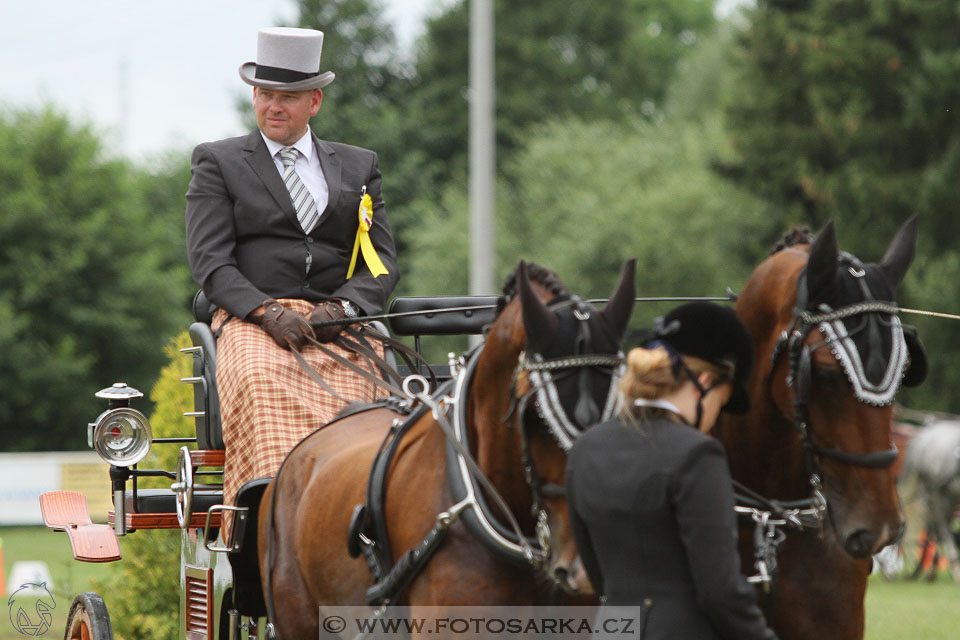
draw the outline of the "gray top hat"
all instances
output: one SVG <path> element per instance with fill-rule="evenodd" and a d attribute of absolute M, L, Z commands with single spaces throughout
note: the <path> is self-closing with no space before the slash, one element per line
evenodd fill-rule
<path fill-rule="evenodd" d="M 283 27 L 271 27 L 258 30 L 257 62 L 247 62 L 238 69 L 242 80 L 250 85 L 261 88 L 288 91 L 303 91 L 321 88 L 334 81 L 335 73 L 328 71 L 320 74 L 320 60 L 324 34 L 318 30 Z"/>

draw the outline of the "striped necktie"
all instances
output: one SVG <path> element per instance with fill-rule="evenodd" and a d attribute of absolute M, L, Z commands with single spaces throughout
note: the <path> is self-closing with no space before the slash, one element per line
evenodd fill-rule
<path fill-rule="evenodd" d="M 285 147 L 278 152 L 284 167 L 283 180 L 290 194 L 301 227 L 305 233 L 309 234 L 319 220 L 319 215 L 316 204 L 309 191 L 301 180 L 294 167 L 299 151 L 292 147 Z"/>

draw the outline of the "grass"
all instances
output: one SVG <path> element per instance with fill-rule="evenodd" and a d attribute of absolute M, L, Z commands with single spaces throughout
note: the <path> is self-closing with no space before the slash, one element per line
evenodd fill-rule
<path fill-rule="evenodd" d="M 904 581 L 889 582 L 877 576 L 871 577 L 866 600 L 867 624 L 866 640 L 952 640 L 957 638 L 960 625 L 960 585 L 953 582 L 945 572 L 936 582 Z M 107 578 L 108 565 L 77 562 L 73 560 L 67 535 L 40 527 L 0 527 L 0 538 L 3 542 L 4 576 L 9 580 L 12 564 L 19 560 L 42 560 L 47 563 L 54 583 L 52 594 L 56 603 L 51 629 L 40 637 L 62 638 L 68 608 L 76 594 L 91 590 L 91 580 Z M 21 640 L 25 637 L 15 630 L 4 608 L 0 608 L 0 640 Z M 110 608 L 110 593 L 102 593 L 106 603 Z M 4 605 L 11 594 L 7 593 L 2 599 Z"/>
<path fill-rule="evenodd" d="M 63 636 L 68 610 L 76 594 L 91 590 L 90 581 L 95 578 L 104 578 L 107 574 L 107 565 L 79 562 L 73 559 L 69 539 L 65 533 L 52 531 L 44 527 L 0 527 L 0 541 L 2 539 L 4 587 L 11 577 L 12 564 L 18 561 L 43 561 L 47 563 L 53 582 L 51 593 L 56 604 L 50 629 L 40 637 L 59 638 Z M 8 600 L 12 594 L 8 592 L 0 599 L 4 606 L 0 607 L 0 640 L 21 640 L 26 637 L 15 630 L 9 616 Z"/>
<path fill-rule="evenodd" d="M 932 583 L 921 581 L 887 581 L 877 576 L 871 577 L 866 598 L 866 640 L 956 640 L 960 626 L 960 584 L 954 583 L 946 572 L 941 572 L 936 581 Z"/>

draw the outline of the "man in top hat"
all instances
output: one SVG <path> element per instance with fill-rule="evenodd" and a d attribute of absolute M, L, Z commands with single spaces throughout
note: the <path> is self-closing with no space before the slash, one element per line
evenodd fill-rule
<path fill-rule="evenodd" d="M 381 312 L 398 279 L 395 245 L 385 213 L 377 155 L 369 150 L 319 139 L 308 127 L 309 119 L 320 111 L 322 88 L 334 80 L 333 72 L 319 72 L 323 33 L 317 30 L 278 27 L 259 30 L 256 61 L 241 65 L 240 78 L 253 87 L 253 105 L 259 129 L 245 136 L 200 144 L 193 152 L 190 184 L 186 196 L 186 238 L 192 276 L 217 308 L 212 327 L 218 333 L 217 374 L 224 440 L 227 451 L 224 485 L 224 500 L 230 505 L 243 481 L 275 474 L 286 453 L 310 431 L 333 418 L 347 401 L 375 399 L 376 387 L 309 343 L 309 337 L 328 344 L 340 334 L 343 325 L 328 325 L 312 330 L 310 322 L 337 320 Z M 301 369 L 291 350 L 299 351 L 334 393 L 322 388 Z M 360 356 L 330 343 L 325 347 L 360 365 Z"/>

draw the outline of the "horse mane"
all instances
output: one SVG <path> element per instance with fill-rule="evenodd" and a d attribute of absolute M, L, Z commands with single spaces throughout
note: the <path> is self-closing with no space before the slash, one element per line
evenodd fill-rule
<path fill-rule="evenodd" d="M 528 262 L 526 266 L 528 275 L 531 281 L 539 284 L 546 289 L 555 297 L 568 294 L 568 291 L 555 272 L 532 262 Z M 517 274 L 516 270 L 506 278 L 502 290 L 502 295 L 499 299 L 496 312 L 497 316 L 517 293 Z"/>
<path fill-rule="evenodd" d="M 814 234 L 807 225 L 792 227 L 770 251 L 770 256 L 784 249 L 800 244 L 811 244 L 814 239 Z"/>

